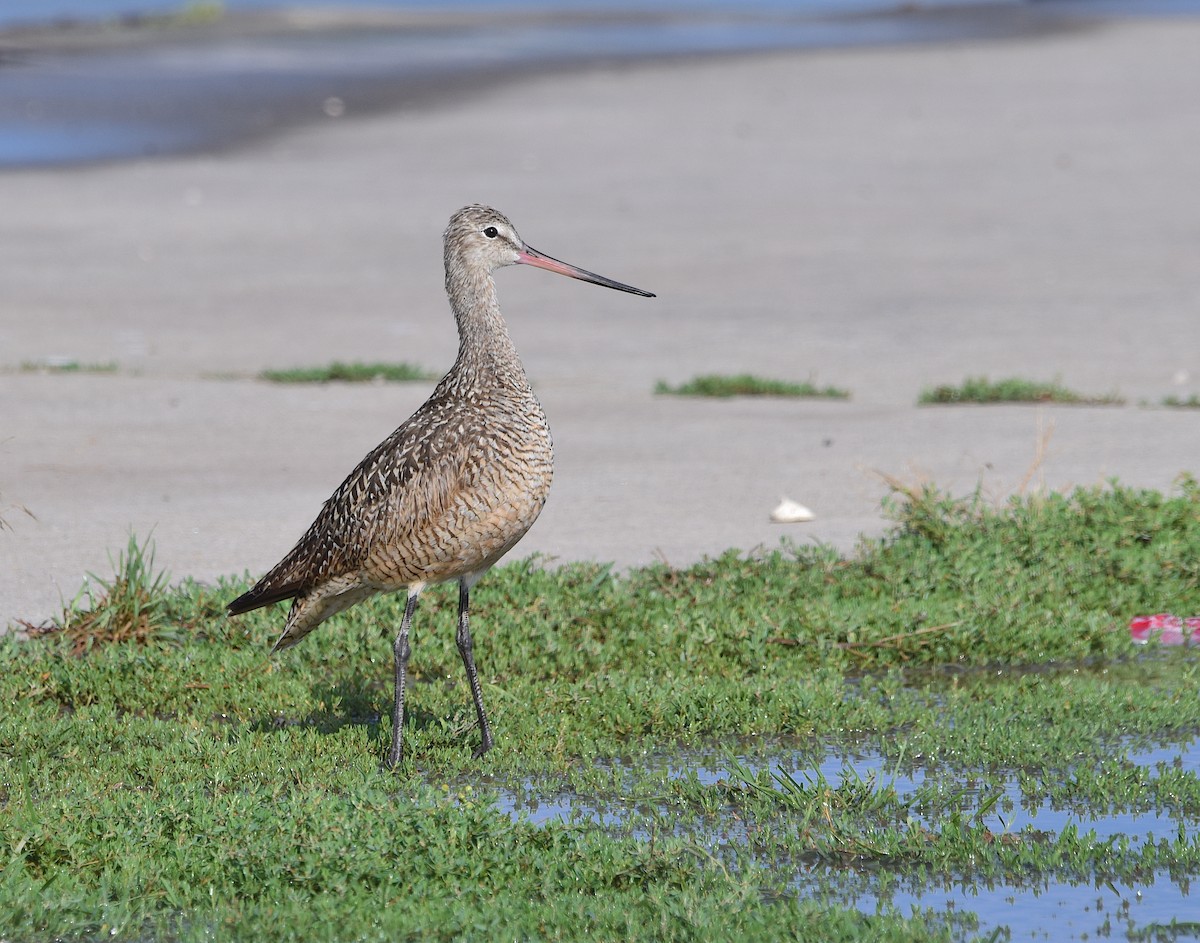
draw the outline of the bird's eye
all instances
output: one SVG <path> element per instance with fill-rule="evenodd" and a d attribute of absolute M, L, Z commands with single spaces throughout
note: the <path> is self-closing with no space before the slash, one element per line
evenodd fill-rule
<path fill-rule="evenodd" d="M 487 238 L 492 239 L 496 238 L 498 236 L 498 232 L 497 228 L 493 226 L 489 226 L 483 230 L 483 233 Z"/>

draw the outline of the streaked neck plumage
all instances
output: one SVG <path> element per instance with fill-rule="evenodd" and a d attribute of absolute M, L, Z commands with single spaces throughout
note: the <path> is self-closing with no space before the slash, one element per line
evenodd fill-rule
<path fill-rule="evenodd" d="M 451 254 L 448 249 L 446 256 L 446 289 L 459 331 L 459 350 L 452 373 L 489 375 L 527 388 L 525 372 L 500 311 L 495 283 L 491 273 L 482 267 L 466 265 L 461 257 Z"/>

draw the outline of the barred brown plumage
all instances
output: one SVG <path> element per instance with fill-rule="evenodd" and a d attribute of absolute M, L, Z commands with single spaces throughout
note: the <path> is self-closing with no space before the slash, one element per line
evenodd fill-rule
<path fill-rule="evenodd" d="M 526 246 L 507 217 L 488 207 L 473 204 L 454 213 L 444 234 L 446 286 L 460 338 L 457 360 L 427 401 L 359 463 L 322 507 L 316 519 L 292 550 L 249 591 L 228 604 L 230 616 L 288 599 L 294 600 L 274 651 L 294 645 L 326 619 L 376 593 L 408 590 L 405 612 L 393 646 L 395 663 L 391 745 L 385 764 L 393 768 L 403 756 L 403 722 L 410 626 L 420 592 L 430 584 L 459 581 L 458 648 L 466 669 L 481 735 L 477 758 L 493 744 L 475 664 L 468 618 L 470 589 L 531 527 L 545 503 L 554 471 L 550 429 L 501 317 L 492 272 L 505 265 L 526 264 L 649 298 L 652 294 L 558 261 Z"/>

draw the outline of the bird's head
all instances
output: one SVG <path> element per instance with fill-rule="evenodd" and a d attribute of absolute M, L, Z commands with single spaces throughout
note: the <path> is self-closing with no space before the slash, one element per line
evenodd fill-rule
<path fill-rule="evenodd" d="M 447 275 L 460 268 L 468 272 L 485 271 L 489 273 L 500 267 L 515 264 L 526 264 L 606 287 L 647 297 L 655 297 L 652 293 L 635 288 L 544 255 L 525 244 L 508 218 L 498 211 L 486 206 L 475 204 L 459 209 L 451 218 L 444 235 L 445 256 Z"/>

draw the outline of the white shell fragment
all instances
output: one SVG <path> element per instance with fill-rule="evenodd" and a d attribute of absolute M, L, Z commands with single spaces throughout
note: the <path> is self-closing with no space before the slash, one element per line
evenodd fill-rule
<path fill-rule="evenodd" d="M 811 521 L 815 519 L 813 512 L 808 508 L 788 498 L 783 498 L 778 506 L 771 512 L 770 521 L 777 523 L 795 523 Z"/>

